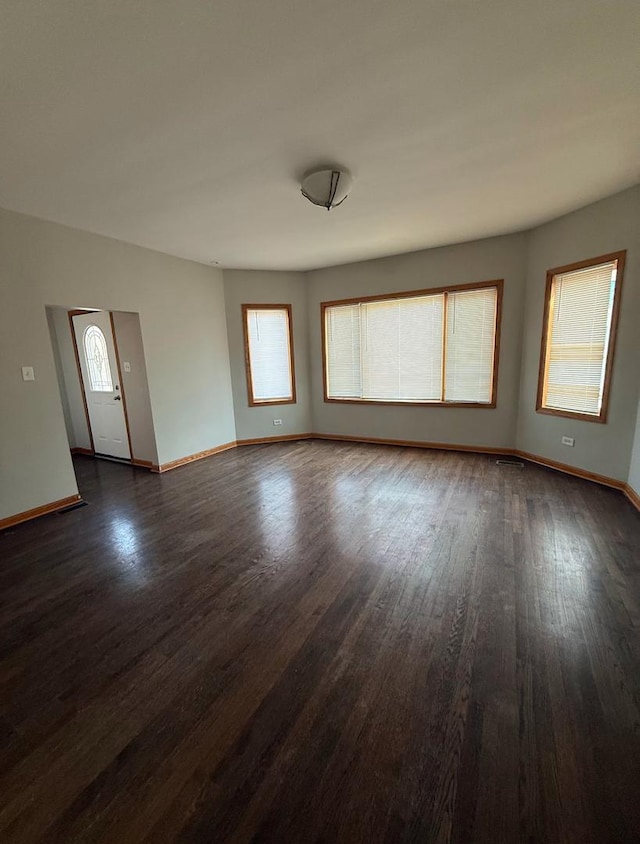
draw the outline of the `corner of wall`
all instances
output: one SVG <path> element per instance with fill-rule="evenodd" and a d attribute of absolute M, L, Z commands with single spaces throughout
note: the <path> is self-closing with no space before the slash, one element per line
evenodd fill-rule
<path fill-rule="evenodd" d="M 522 356 L 516 441 L 517 449 L 584 471 L 625 483 L 629 474 L 640 383 L 637 373 L 637 362 L 640 352 L 637 324 L 640 320 L 640 255 L 635 245 L 640 242 L 640 184 L 535 228 L 528 233 Z M 551 268 L 621 250 L 628 250 L 622 294 L 622 305 L 618 328 L 608 422 L 603 424 L 536 413 L 536 400 L 546 280 L 546 273 Z M 575 445 L 572 449 L 561 444 L 562 436 L 574 437 Z"/>
<path fill-rule="evenodd" d="M 226 324 L 237 441 L 289 438 L 299 434 L 309 434 L 312 429 L 311 400 L 309 384 L 309 357 L 306 277 L 304 273 L 290 271 L 224 270 Z M 292 305 L 293 350 L 296 379 L 296 403 L 261 407 L 250 407 L 248 402 L 245 361 L 244 330 L 242 323 L 242 304 L 288 304 Z M 273 419 L 282 419 L 282 424 L 274 426 Z"/>
<path fill-rule="evenodd" d="M 633 444 L 628 479 L 628 485 L 638 498 L 640 498 L 640 401 L 637 410 Z"/>

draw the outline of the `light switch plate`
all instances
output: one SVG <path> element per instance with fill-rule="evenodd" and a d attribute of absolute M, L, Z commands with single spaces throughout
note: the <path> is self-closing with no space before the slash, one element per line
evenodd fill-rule
<path fill-rule="evenodd" d="M 126 372 L 131 372 L 131 366 L 130 362 L 126 361 L 123 361 L 123 370 Z"/>
<path fill-rule="evenodd" d="M 34 381 L 35 379 L 34 368 L 30 366 L 22 366 L 22 375 L 23 381 Z"/>

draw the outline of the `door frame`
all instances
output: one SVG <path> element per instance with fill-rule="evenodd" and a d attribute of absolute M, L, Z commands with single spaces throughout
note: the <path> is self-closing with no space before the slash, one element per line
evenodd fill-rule
<path fill-rule="evenodd" d="M 80 362 L 78 345 L 72 316 L 103 312 L 98 309 L 75 309 L 68 312 L 69 325 L 73 343 L 77 369 L 81 390 L 86 421 L 91 445 L 90 456 L 96 456 L 95 447 L 87 403 L 85 385 Z M 124 384 L 122 378 L 122 372 L 114 321 L 112 312 L 108 310 L 113 342 L 123 407 L 125 424 L 130 454 L 130 461 L 122 461 L 134 463 L 135 459 L 132 447 Z M 83 450 L 83 454 L 90 450 Z"/>

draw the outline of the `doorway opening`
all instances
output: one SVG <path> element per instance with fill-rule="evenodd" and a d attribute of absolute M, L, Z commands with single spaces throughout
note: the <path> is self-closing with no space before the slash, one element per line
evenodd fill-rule
<path fill-rule="evenodd" d="M 132 454 L 125 395 L 121 385 L 121 368 L 113 326 L 113 314 L 103 311 L 88 312 L 75 310 L 68 313 L 71 325 L 90 438 L 95 456 L 114 458 L 130 462 Z"/>
<path fill-rule="evenodd" d="M 109 311 L 87 308 L 47 306 L 46 310 L 53 350 L 62 408 L 71 455 L 82 455 L 151 469 L 158 461 L 139 315 L 132 312 Z"/>

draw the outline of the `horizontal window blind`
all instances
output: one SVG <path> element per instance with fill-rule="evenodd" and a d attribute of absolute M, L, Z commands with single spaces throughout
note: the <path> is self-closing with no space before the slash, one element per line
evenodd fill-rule
<path fill-rule="evenodd" d="M 446 400 L 458 402 L 490 402 L 492 394 L 497 300 L 497 288 L 485 288 L 477 290 L 449 293 L 447 300 L 447 316 L 445 394 Z"/>
<path fill-rule="evenodd" d="M 362 358 L 362 398 L 376 400 L 423 401 L 440 400 L 442 391 L 442 357 L 443 295 L 437 295 L 366 303 L 361 304 L 361 316 L 363 351 Z"/>
<path fill-rule="evenodd" d="M 359 398 L 362 394 L 362 386 L 360 352 L 360 306 L 355 304 L 328 308 L 326 312 L 326 347 L 328 391 L 330 395 L 339 398 Z"/>
<path fill-rule="evenodd" d="M 282 401 L 291 400 L 293 395 L 289 321 L 288 310 L 283 308 L 246 309 L 247 333 L 252 397 L 254 402 Z"/>
<path fill-rule="evenodd" d="M 493 399 L 493 379 L 498 293 L 498 286 L 484 286 L 473 290 L 456 290 L 420 295 L 324 306 L 325 332 L 325 370 L 327 398 L 369 401 L 491 403 Z"/>
<path fill-rule="evenodd" d="M 549 303 L 547 339 L 543 395 L 543 407 L 587 414 L 598 416 L 601 412 L 615 288 L 617 261 L 606 263 L 554 276 Z"/>

